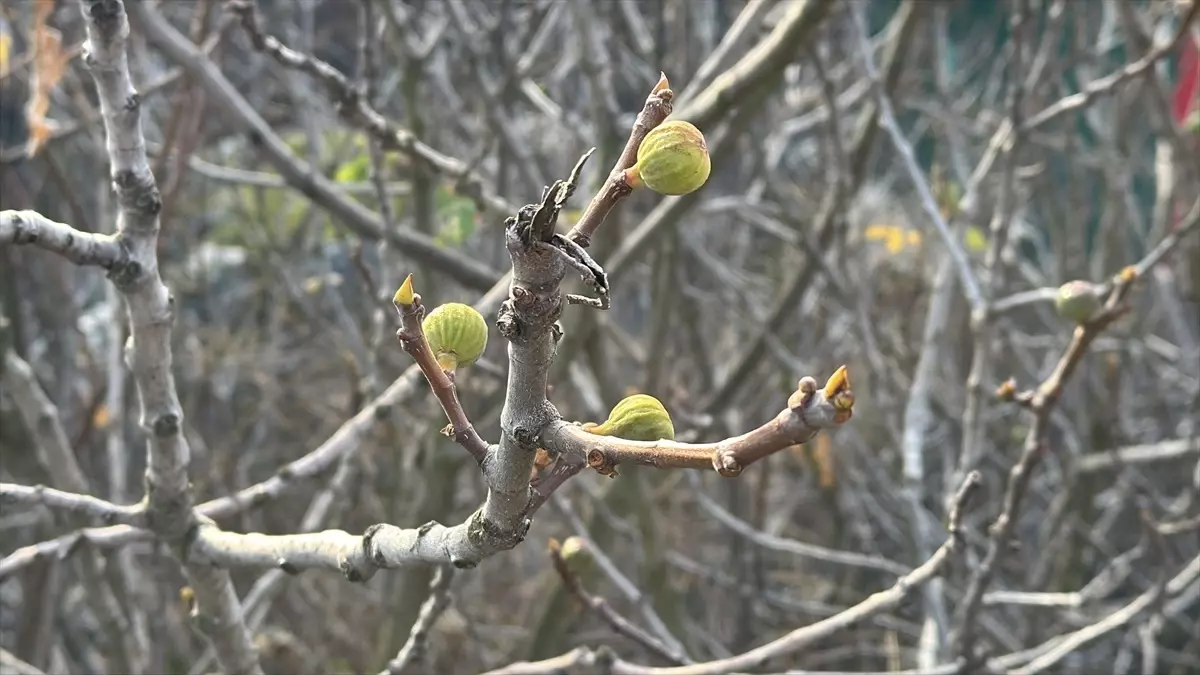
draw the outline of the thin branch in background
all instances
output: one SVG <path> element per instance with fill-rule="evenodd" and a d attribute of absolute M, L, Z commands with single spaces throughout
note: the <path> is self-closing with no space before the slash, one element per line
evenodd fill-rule
<path fill-rule="evenodd" d="M 408 638 L 394 659 L 390 660 L 386 668 L 380 675 L 403 675 L 411 666 L 429 666 L 426 662 L 431 629 L 451 603 L 450 591 L 454 577 L 455 569 L 445 566 L 439 566 L 436 571 L 430 584 L 430 594 L 422 605 L 416 621 L 411 630 Z"/>
<path fill-rule="evenodd" d="M 862 622 L 871 617 L 898 606 L 918 587 L 939 575 L 963 544 L 962 520 L 966 507 L 979 487 L 980 477 L 977 472 L 971 472 L 960 487 L 948 518 L 947 527 L 950 536 L 931 558 L 900 579 L 891 588 L 875 593 L 865 600 L 829 618 L 795 630 L 775 640 L 738 655 L 712 661 L 672 667 L 649 667 L 628 662 L 613 655 L 585 648 L 557 658 L 535 663 L 515 663 L 507 667 L 489 671 L 484 675 L 538 675 L 562 672 L 574 665 L 594 664 L 598 656 L 610 664 L 612 671 L 632 675 L 725 675 L 761 668 L 779 658 L 798 652 Z M 955 665 L 943 671 L 948 675 L 954 672 Z"/>
<path fill-rule="evenodd" d="M 968 666 L 977 665 L 979 656 L 975 648 L 978 638 L 976 625 L 983 595 L 991 581 L 999 562 L 1009 549 L 1009 540 L 1034 471 L 1044 453 L 1048 451 L 1046 436 L 1049 428 L 1051 415 L 1068 380 L 1085 355 L 1088 347 L 1102 331 L 1129 311 L 1124 301 L 1135 282 L 1146 273 L 1154 262 L 1160 260 L 1200 223 L 1200 200 L 1197 200 L 1187 217 L 1179 226 L 1172 237 L 1167 238 L 1136 265 L 1125 268 L 1111 280 L 1111 288 L 1101 310 L 1085 323 L 1075 329 L 1071 341 L 1052 371 L 1035 389 L 1017 394 L 1014 385 L 1007 386 L 1008 396 L 1030 410 L 1033 417 L 1020 457 L 1011 469 L 1001 512 L 990 529 L 987 553 L 972 575 L 962 601 L 957 610 L 953 641 L 956 653 Z"/>
<path fill-rule="evenodd" d="M 258 22 L 254 0 L 226 0 L 225 9 L 240 16 L 243 28 L 256 49 L 267 52 L 282 65 L 302 71 L 312 76 L 325 86 L 338 105 L 340 113 L 350 122 L 365 129 L 381 142 L 385 148 L 403 151 L 430 169 L 455 179 L 462 192 L 476 200 L 480 207 L 494 214 L 512 214 L 517 208 L 492 192 L 490 184 L 467 164 L 438 152 L 417 138 L 408 130 L 395 126 L 377 111 L 345 75 L 324 61 L 289 48 L 276 38 L 263 32 Z"/>
<path fill-rule="evenodd" d="M 603 597 L 589 593 L 580 578 L 572 570 L 566 556 L 588 556 L 587 544 L 578 538 L 574 539 L 578 546 L 568 543 L 568 552 L 564 554 L 563 545 L 551 537 L 548 547 L 548 551 L 555 570 L 565 586 L 578 600 L 595 613 L 616 632 L 632 640 L 654 655 L 674 665 L 682 665 L 690 662 L 683 656 L 618 613 Z"/>
<path fill-rule="evenodd" d="M 8 483 L 0 483 L 0 504 L 14 504 L 26 506 L 38 505 L 97 520 L 106 524 L 122 524 L 137 527 L 145 527 L 145 509 L 143 505 L 122 506 L 85 494 L 76 494 L 53 489 L 43 486 L 27 486 Z"/>
<path fill-rule="evenodd" d="M 860 5 L 855 5 L 852 12 L 856 29 L 857 42 L 865 70 L 875 92 L 875 100 L 879 110 L 879 123 L 887 133 L 901 159 L 907 175 L 919 194 L 922 207 L 939 234 L 954 265 L 960 282 L 973 308 L 983 307 L 984 296 L 964 249 L 942 215 L 928 182 L 918 164 L 912 146 L 905 137 L 896 119 L 891 101 L 883 87 L 872 53 L 868 28 Z"/>

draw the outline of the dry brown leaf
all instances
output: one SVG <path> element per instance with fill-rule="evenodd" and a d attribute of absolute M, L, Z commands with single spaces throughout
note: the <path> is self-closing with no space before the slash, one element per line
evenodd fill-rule
<path fill-rule="evenodd" d="M 54 122 L 48 118 L 52 91 L 64 74 L 71 57 L 63 48 L 61 34 L 46 23 L 54 8 L 55 0 L 37 0 L 33 25 L 34 49 L 33 75 L 31 85 L 31 94 L 26 110 L 26 114 L 29 136 L 27 143 L 27 155 L 33 157 L 46 141 L 55 127 Z"/>
<path fill-rule="evenodd" d="M 95 428 L 101 430 L 105 429 L 108 427 L 110 420 L 110 415 L 108 407 L 104 404 L 99 404 L 95 410 L 92 421 Z"/>
<path fill-rule="evenodd" d="M 823 490 L 836 487 L 836 462 L 829 434 L 819 434 L 810 444 L 811 457 L 817 469 L 818 477 L 818 483 Z"/>

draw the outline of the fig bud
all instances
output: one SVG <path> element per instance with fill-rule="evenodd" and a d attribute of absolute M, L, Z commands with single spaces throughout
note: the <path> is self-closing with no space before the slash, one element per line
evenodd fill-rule
<path fill-rule="evenodd" d="M 426 340 L 442 368 L 448 372 L 453 372 L 457 367 L 470 365 L 480 356 L 486 347 L 488 335 L 488 327 L 482 315 L 471 306 L 461 303 L 447 303 L 437 307 L 424 318 L 422 325 Z"/>
<path fill-rule="evenodd" d="M 634 394 L 623 399 L 614 406 L 605 422 L 601 424 L 585 424 L 584 429 L 594 434 L 639 441 L 674 440 L 673 425 L 668 412 L 660 401 L 652 396 L 644 394 Z"/>
<path fill-rule="evenodd" d="M 1101 306 L 1101 302 L 1098 288 L 1092 283 L 1080 280 L 1066 282 L 1059 288 L 1055 303 L 1056 310 L 1060 317 L 1081 324 L 1090 319 Z"/>
<path fill-rule="evenodd" d="M 633 187 L 643 185 L 660 194 L 676 196 L 690 193 L 700 188 L 708 179 L 711 168 L 710 160 L 704 136 L 697 127 L 686 121 L 675 120 L 666 122 L 651 130 L 642 141 L 638 149 L 636 163 L 626 171 L 626 180 Z"/>

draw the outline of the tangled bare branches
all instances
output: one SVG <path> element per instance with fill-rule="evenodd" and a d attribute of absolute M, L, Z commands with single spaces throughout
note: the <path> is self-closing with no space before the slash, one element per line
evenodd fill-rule
<path fill-rule="evenodd" d="M 1199 646 L 1200 529 L 1200 305 L 1200 170 L 1192 115 L 1200 115 L 1200 2 L 1153 4 L 1008 0 L 987 11 L 923 3 L 599 3 L 367 0 L 289 4 L 234 0 L 175 5 L 77 0 L 69 12 L 42 1 L 0 20 L 0 111 L 9 116 L 8 87 L 36 88 L 17 132 L 0 123 L 0 451 L 0 611 L 0 662 L 15 672 L 289 672 L 443 672 L 721 675 L 748 672 L 1040 673 L 1073 666 L 1177 674 Z M 660 187 L 690 175 L 703 175 L 701 190 Z M 90 80 L 55 72 L 78 57 Z"/>

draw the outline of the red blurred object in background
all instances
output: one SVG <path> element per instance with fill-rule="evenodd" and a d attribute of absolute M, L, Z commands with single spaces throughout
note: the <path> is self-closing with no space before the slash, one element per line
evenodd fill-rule
<path fill-rule="evenodd" d="M 1196 114 L 1200 114 L 1200 37 L 1193 32 L 1191 38 L 1182 40 L 1178 65 L 1178 81 L 1172 98 L 1171 115 L 1177 125 L 1184 128 L 1189 117 L 1195 109 Z M 1184 204 L 1176 205 L 1173 229 L 1180 226 L 1184 213 Z M 1200 146 L 1200 132 L 1192 132 L 1194 145 Z"/>
<path fill-rule="evenodd" d="M 1193 36 L 1192 39 L 1186 39 L 1182 41 L 1178 67 L 1178 76 L 1179 80 L 1172 99 L 1171 114 L 1176 123 L 1182 125 L 1192 110 L 1200 105 L 1200 43 L 1200 38 Z"/>

